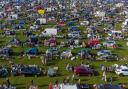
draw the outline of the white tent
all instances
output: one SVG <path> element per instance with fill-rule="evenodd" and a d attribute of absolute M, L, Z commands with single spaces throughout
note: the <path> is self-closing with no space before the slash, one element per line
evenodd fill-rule
<path fill-rule="evenodd" d="M 48 36 L 57 35 L 57 29 L 55 28 L 46 28 L 42 33 L 43 36 Z"/>

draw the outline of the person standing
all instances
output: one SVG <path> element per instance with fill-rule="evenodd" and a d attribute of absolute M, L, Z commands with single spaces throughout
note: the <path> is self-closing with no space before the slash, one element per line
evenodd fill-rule
<path fill-rule="evenodd" d="M 42 62 L 45 66 L 46 62 L 46 57 L 43 55 L 42 54 L 40 58 Z"/>
<path fill-rule="evenodd" d="M 111 78 L 110 76 L 110 84 L 112 84 L 113 80 L 112 76 Z"/>
<path fill-rule="evenodd" d="M 7 88 L 9 88 L 11 84 L 9 79 L 7 79 L 6 82 Z"/>
<path fill-rule="evenodd" d="M 44 60 L 44 56 L 42 54 L 40 57 L 42 63 L 45 64 Z"/>
<path fill-rule="evenodd" d="M 105 71 L 104 70 L 102 80 L 105 80 L 103 81 L 107 82 L 107 76 Z"/>

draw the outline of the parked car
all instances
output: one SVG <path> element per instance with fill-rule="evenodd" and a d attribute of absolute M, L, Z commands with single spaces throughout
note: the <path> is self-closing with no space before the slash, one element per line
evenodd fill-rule
<path fill-rule="evenodd" d="M 116 74 L 122 76 L 128 76 L 128 67 L 123 65 L 122 65 L 118 67 L 117 67 L 115 71 Z"/>
<path fill-rule="evenodd" d="M 44 41 L 44 45 L 47 46 L 55 46 L 57 42 L 56 39 L 57 38 L 51 38 L 48 40 Z"/>
<path fill-rule="evenodd" d="M 37 76 L 41 74 L 42 72 L 41 68 L 37 67 L 39 66 L 34 65 L 30 65 L 25 67 L 24 67 L 20 69 L 20 74 L 23 75 L 37 75 Z"/>
<path fill-rule="evenodd" d="M 5 31 L 5 35 L 8 35 L 6 36 L 11 35 L 15 35 L 17 33 L 13 30 L 9 31 L 11 30 L 7 31 L 9 30 Z"/>
<path fill-rule="evenodd" d="M 77 75 L 92 75 L 90 76 L 94 75 L 94 70 L 93 69 L 82 66 L 78 66 L 74 68 L 74 73 Z"/>
<path fill-rule="evenodd" d="M 31 28 L 29 29 L 34 30 L 38 30 L 40 28 L 39 25 L 33 25 L 29 27 Z"/>
<path fill-rule="evenodd" d="M 11 47 L 5 47 L 1 49 L 0 50 L 0 55 L 7 56 L 11 56 L 13 53 L 13 51 Z"/>
<path fill-rule="evenodd" d="M 46 52 L 46 54 L 58 55 L 59 53 L 59 52 L 58 48 L 54 47 L 49 48 Z"/>
<path fill-rule="evenodd" d="M 37 76 L 41 74 L 42 72 L 41 68 L 37 67 L 39 66 L 33 65 L 27 65 L 29 66 L 25 65 L 13 65 L 11 70 L 11 74 L 14 75 L 37 75 Z"/>
<path fill-rule="evenodd" d="M 81 21 L 80 24 L 81 26 L 85 26 L 89 25 L 89 21 Z"/>
<path fill-rule="evenodd" d="M 5 77 L 9 75 L 9 73 L 7 69 L 8 68 L 2 67 L 0 67 L 0 77 Z"/>
<path fill-rule="evenodd" d="M 103 42 L 103 46 L 110 48 L 116 48 L 117 46 L 116 42 L 112 40 L 108 40 L 110 41 Z"/>
<path fill-rule="evenodd" d="M 94 86 L 93 84 L 93 89 L 125 89 L 120 86 L 121 85 L 110 84 L 95 84 Z"/>
<path fill-rule="evenodd" d="M 81 89 L 90 89 L 90 86 L 87 84 L 80 84 L 79 87 Z"/>
<path fill-rule="evenodd" d="M 76 32 L 80 33 L 81 32 L 77 26 L 73 26 L 68 29 L 70 33 L 71 32 Z"/>
<path fill-rule="evenodd" d="M 15 89 L 17 88 L 14 86 L 10 86 L 7 88 L 7 85 L 0 85 L 0 89 Z"/>
<path fill-rule="evenodd" d="M 102 50 L 96 53 L 98 54 L 96 55 L 100 56 L 107 55 L 111 55 L 112 54 L 110 50 Z"/>
<path fill-rule="evenodd" d="M 66 50 L 67 51 L 63 51 L 61 54 L 61 59 L 65 58 L 69 58 L 72 57 L 72 53 L 71 50 Z"/>
<path fill-rule="evenodd" d="M 15 76 L 17 75 L 21 75 L 20 74 L 21 65 L 13 65 L 11 69 L 11 74 Z"/>
<path fill-rule="evenodd" d="M 87 58 L 91 58 L 91 53 L 90 49 L 84 49 L 80 50 L 77 54 L 79 56 L 81 56 L 82 53 L 83 57 L 89 59 Z"/>
<path fill-rule="evenodd" d="M 72 32 L 68 34 L 68 37 L 71 38 L 79 38 L 81 36 L 79 32 Z"/>
<path fill-rule="evenodd" d="M 50 67 L 49 68 L 47 74 L 49 77 L 52 77 L 57 75 L 57 72 L 54 68 Z"/>

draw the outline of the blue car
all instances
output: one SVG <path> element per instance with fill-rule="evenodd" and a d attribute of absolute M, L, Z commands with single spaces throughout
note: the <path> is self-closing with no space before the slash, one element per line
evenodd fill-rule
<path fill-rule="evenodd" d="M 89 59 L 91 58 L 91 53 L 90 49 L 83 49 L 81 50 L 76 54 L 81 57 L 81 53 L 82 55 L 83 53 L 82 58 Z"/>
<path fill-rule="evenodd" d="M 59 52 L 58 48 L 53 47 L 49 48 L 46 52 L 46 54 L 51 54 L 55 55 L 59 54 Z"/>
<path fill-rule="evenodd" d="M 13 54 L 13 50 L 9 47 L 4 47 L 4 48 L 0 50 L 0 53 L 1 55 L 10 56 Z"/>
<path fill-rule="evenodd" d="M 26 23 L 26 21 L 24 20 L 22 20 L 18 23 L 21 25 L 27 24 Z"/>
<path fill-rule="evenodd" d="M 41 69 L 39 67 L 33 66 L 27 66 L 20 69 L 20 74 L 23 75 L 40 75 L 41 73 Z"/>
<path fill-rule="evenodd" d="M 76 32 L 80 33 L 81 32 L 78 27 L 74 26 L 73 26 L 69 28 L 69 32 Z"/>
<path fill-rule="evenodd" d="M 111 54 L 110 50 L 102 50 L 96 53 L 98 54 L 96 55 L 100 56 L 107 55 L 111 55 Z"/>
<path fill-rule="evenodd" d="M 13 65 L 11 69 L 11 74 L 15 76 L 17 75 L 21 75 L 20 74 L 21 65 Z"/>
<path fill-rule="evenodd" d="M 15 65 L 13 66 L 11 71 L 12 75 L 40 75 L 42 72 L 41 68 L 40 68 L 37 66 L 30 65 L 28 66 L 22 65 L 24 66 L 20 65 Z"/>
<path fill-rule="evenodd" d="M 80 56 L 82 51 L 83 54 L 90 54 L 90 52 L 91 54 L 90 49 L 84 49 L 80 50 L 77 54 L 79 56 Z"/>

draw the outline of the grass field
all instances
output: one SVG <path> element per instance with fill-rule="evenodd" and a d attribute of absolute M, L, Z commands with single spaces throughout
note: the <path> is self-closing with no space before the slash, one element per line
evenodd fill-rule
<path fill-rule="evenodd" d="M 49 66 L 58 66 L 59 68 L 59 75 L 55 77 L 41 76 L 37 77 L 33 77 L 15 76 L 9 76 L 9 78 L 12 84 L 18 88 L 16 89 L 24 89 L 29 85 L 31 80 L 33 79 L 35 84 L 39 86 L 40 89 L 47 89 L 48 85 L 50 82 L 51 81 L 54 85 L 54 83 L 57 79 L 59 82 L 62 82 L 64 78 L 65 78 L 69 77 L 70 79 L 73 73 L 71 72 L 66 71 L 65 68 L 68 63 L 73 64 L 71 65 L 76 66 L 80 64 L 81 63 L 81 59 L 79 59 L 75 61 L 71 61 L 70 59 L 62 60 L 60 59 L 49 61 L 47 65 L 44 66 L 41 62 L 40 58 L 39 57 L 30 59 L 30 60 L 26 57 L 20 57 L 16 55 L 15 56 L 14 63 L 21 64 L 34 64 L 38 65 L 42 68 L 46 70 L 47 70 Z M 126 45 L 126 41 L 122 40 L 121 41 L 117 41 L 118 45 L 120 45 L 120 48 L 116 49 L 109 49 L 113 52 L 111 53 L 118 55 L 120 59 L 122 58 L 126 58 L 126 60 L 124 62 L 123 60 L 117 61 L 112 61 L 108 62 L 104 61 L 92 61 L 84 60 L 84 63 L 90 62 L 88 63 L 93 66 L 93 68 L 99 72 L 99 75 L 90 77 L 88 76 L 83 76 L 78 78 L 80 78 L 82 83 L 93 84 L 98 83 L 96 84 L 105 83 L 101 78 L 102 78 L 102 73 L 99 67 L 100 64 L 104 64 L 106 66 L 110 66 L 114 64 L 123 64 L 128 63 L 128 47 Z M 113 82 L 114 84 L 127 83 L 128 86 L 128 76 L 122 77 L 119 76 L 114 73 L 108 73 L 107 76 L 108 80 L 111 76 L 114 78 Z M 0 42 L 1 40 L 0 47 L 1 47 L 8 43 L 11 38 L 12 37 L 1 37 Z M 25 45 L 24 47 L 13 47 L 14 52 L 17 53 L 18 53 L 23 50 L 27 50 L 28 48 L 29 47 Z M 16 33 L 18 38 L 22 41 L 25 41 L 26 37 L 22 35 L 23 31 L 19 31 Z M 10 67 L 9 61 L 4 60 L 0 60 L 0 64 L 5 66 Z M 48 47 L 40 46 L 39 49 L 40 51 L 45 52 L 47 48 Z M 7 79 L 5 78 L 0 78 L 0 84 Z M 77 53 L 79 49 L 75 49 L 71 51 L 74 53 Z M 69 48 L 61 48 L 61 52 L 62 51 Z M 85 30 L 87 28 L 81 27 L 81 30 Z M 58 39 L 58 41 L 61 41 L 65 39 L 63 39 Z M 33 33 L 37 34 L 40 32 L 35 32 Z M 65 33 L 66 26 L 64 29 L 63 29 Z M 42 28 L 45 28 L 49 26 L 46 26 Z M 0 30 L 0 32 L 4 32 L 2 31 Z M 96 52 L 97 50 L 93 51 Z M 63 34 L 62 32 L 61 34 Z M 71 80 L 70 82 L 72 82 Z M 117 29 L 117 26 L 116 27 Z"/>

